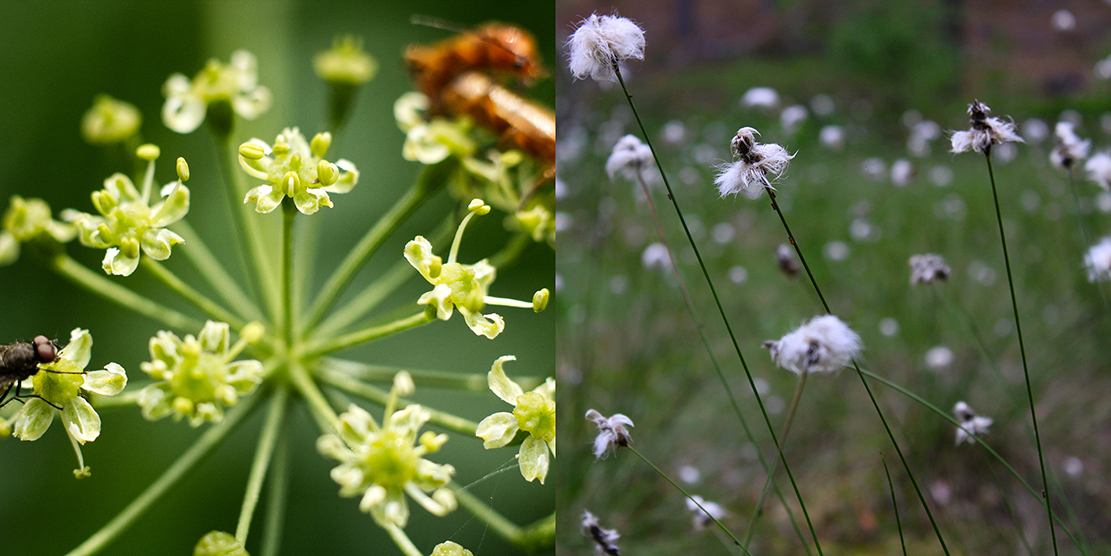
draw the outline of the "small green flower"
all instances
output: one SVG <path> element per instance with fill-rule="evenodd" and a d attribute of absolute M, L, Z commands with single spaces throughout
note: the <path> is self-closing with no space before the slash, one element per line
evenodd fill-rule
<path fill-rule="evenodd" d="M 166 99 L 162 112 L 162 118 L 165 125 L 177 133 L 190 133 L 198 128 L 205 119 L 208 107 L 213 104 L 221 102 L 229 104 L 237 115 L 250 121 L 270 108 L 272 94 L 266 87 L 258 85 L 257 61 L 254 55 L 244 49 L 232 53 L 231 63 L 226 65 L 215 59 L 211 59 L 192 81 L 180 73 L 172 74 L 163 87 L 163 93 Z"/>
<path fill-rule="evenodd" d="M 12 195 L 10 206 L 2 221 L 3 229 L 0 233 L 0 265 L 7 265 L 17 260 L 20 253 L 20 244 L 34 240 L 47 238 L 58 243 L 64 243 L 73 239 L 78 231 L 73 225 L 53 220 L 51 210 L 45 201 L 38 199 L 25 199 L 18 195 Z"/>
<path fill-rule="evenodd" d="M 351 85 L 360 85 L 372 79 L 377 72 L 378 64 L 374 58 L 362 50 L 362 42 L 351 35 L 336 39 L 330 49 L 319 53 L 313 59 L 315 73 L 322 79 L 329 82 Z"/>
<path fill-rule="evenodd" d="M 354 164 L 343 158 L 333 164 L 324 159 L 331 142 L 331 134 L 326 132 L 317 134 L 309 144 L 297 127 L 283 129 L 272 146 L 257 138 L 242 144 L 239 150 L 239 160 L 242 167 L 248 174 L 270 182 L 254 188 L 247 193 L 244 203 L 256 201 L 256 212 L 268 213 L 277 208 L 285 197 L 292 198 L 300 212 L 307 215 L 315 213 L 321 205 L 331 207 L 332 203 L 328 193 L 347 193 L 357 184 L 359 173 Z"/>
<path fill-rule="evenodd" d="M 447 435 L 426 431 L 418 436 L 419 429 L 430 419 L 430 413 L 419 405 L 411 404 L 400 410 L 393 411 L 399 396 L 411 394 L 413 389 L 412 378 L 404 371 L 396 376 L 385 411 L 383 425 L 379 425 L 368 412 L 353 404 L 339 417 L 338 434 L 327 434 L 318 439 L 317 448 L 324 455 L 342 462 L 329 473 L 333 480 L 341 486 L 340 495 L 347 497 L 362 495 L 359 507 L 362 512 L 369 513 L 381 526 L 392 525 L 405 528 L 409 514 L 406 493 L 433 515 L 443 516 L 455 509 L 457 504 L 453 492 L 445 487 L 456 470 L 450 464 L 437 464 L 422 457 L 427 454 L 438 451 L 448 439 Z"/>
<path fill-rule="evenodd" d="M 99 416 L 83 395 L 82 391 L 109 396 L 117 394 L 126 386 L 127 378 L 124 369 L 116 363 L 109 363 L 104 370 L 88 372 L 84 370 L 91 357 L 92 338 L 87 330 L 78 328 L 72 331 L 69 344 L 57 353 L 57 358 L 51 363 L 42 364 L 39 371 L 29 379 L 32 383 L 35 397 L 28 400 L 13 421 L 13 434 L 22 440 L 33 441 L 41 437 L 50 426 L 56 412 L 60 412 L 63 424 L 67 433 L 72 440 L 78 458 L 79 468 L 74 474 L 79 478 L 89 475 L 89 468 L 84 465 L 79 445 L 96 440 L 101 431 L 101 421 Z"/>
<path fill-rule="evenodd" d="M 394 113 L 398 126 L 406 135 L 402 155 L 407 160 L 420 162 L 426 165 L 436 164 L 451 156 L 462 158 L 471 157 L 477 148 L 476 142 L 470 137 L 473 126 L 467 119 L 449 120 L 437 117 L 427 121 L 424 115 L 430 107 L 430 102 L 427 96 L 417 92 L 406 92 L 395 102 Z"/>
<path fill-rule="evenodd" d="M 250 342 L 260 336 L 254 332 L 260 325 L 250 324 L 240 332 L 240 340 L 234 345 L 230 344 L 229 324 L 207 321 L 197 337 L 188 334 L 183 340 L 169 331 L 161 331 L 148 343 L 152 360 L 141 364 L 140 369 L 158 381 L 140 390 L 138 402 L 146 419 L 157 420 L 171 414 L 177 419 L 188 417 L 191 426 L 196 427 L 207 421 L 218 422 L 223 419 L 225 406 L 235 405 L 240 397 L 251 393 L 262 381 L 263 365 L 257 360 L 233 360 Z"/>
<path fill-rule="evenodd" d="M 479 199 L 473 199 L 469 206 L 470 213 L 464 218 L 457 231 L 446 264 L 440 257 L 433 254 L 430 242 L 422 236 L 418 236 L 406 245 L 404 252 L 406 258 L 434 288 L 420 297 L 417 303 L 423 305 L 435 305 L 439 320 L 449 320 L 456 308 L 460 311 L 469 327 L 477 334 L 493 339 L 504 330 L 504 320 L 500 315 L 493 313 L 483 315 L 481 311 L 486 304 L 539 309 L 532 303 L 486 295 L 488 288 L 494 280 L 496 269 L 484 259 L 472 265 L 455 262 L 463 231 L 472 216 L 488 214 L 491 209 Z"/>
<path fill-rule="evenodd" d="M 550 377 L 540 386 L 529 392 L 524 392 L 518 384 L 507 377 L 503 369 L 504 362 L 516 360 L 515 356 L 503 356 L 494 363 L 488 375 L 489 388 L 502 400 L 515 406 L 513 413 L 503 412 L 493 414 L 482 420 L 477 427 L 476 436 L 483 438 L 485 449 L 499 448 L 510 444 L 519 430 L 530 434 L 522 443 L 518 456 L 519 466 L 524 478 L 530 482 L 537 478 L 543 483 L 549 468 L 548 449 L 555 457 L 556 449 L 556 408 L 554 399 L 555 381 Z"/>
<path fill-rule="evenodd" d="M 81 123 L 81 133 L 85 141 L 94 145 L 108 145 L 121 142 L 137 134 L 140 128 L 142 119 L 139 110 L 132 104 L 115 99 L 108 95 L 103 94 L 96 96 L 93 106 L 83 115 Z"/>
<path fill-rule="evenodd" d="M 234 536 L 229 533 L 221 531 L 211 531 L 203 536 L 194 547 L 193 556 L 249 556 L 243 545 Z"/>
<path fill-rule="evenodd" d="M 447 541 L 436 546 L 430 556 L 473 556 L 472 552 L 464 548 L 460 545 L 451 541 Z"/>
<path fill-rule="evenodd" d="M 188 177 L 188 168 L 183 158 L 177 159 L 178 180 L 167 184 L 160 191 L 161 202 L 150 205 L 151 192 L 154 187 L 154 162 L 159 156 L 159 148 L 150 144 L 139 147 L 137 155 L 149 161 L 140 193 L 126 175 L 117 173 L 105 180 L 105 188 L 92 193 L 92 202 L 101 216 L 75 212 L 65 216 L 77 225 L 81 244 L 99 249 L 108 248 L 102 264 L 104 271 L 110 274 L 128 276 L 137 268 L 141 251 L 156 260 L 165 260 L 170 256 L 172 246 L 185 240 L 165 227 L 183 218 L 189 209 L 190 191 L 183 183 Z"/>

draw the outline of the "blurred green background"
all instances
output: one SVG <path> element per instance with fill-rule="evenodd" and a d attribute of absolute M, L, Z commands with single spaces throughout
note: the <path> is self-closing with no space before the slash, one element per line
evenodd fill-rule
<path fill-rule="evenodd" d="M 162 147 L 156 180 L 165 183 L 173 177 L 172 160 L 183 155 L 191 167 L 192 206 L 188 219 L 213 248 L 234 233 L 225 205 L 215 143 L 206 129 L 180 136 L 161 125 L 162 85 L 174 71 L 192 77 L 211 56 L 226 61 L 234 49 L 247 48 L 259 57 L 259 80 L 275 94 L 271 111 L 236 130 L 240 141 L 256 136 L 270 142 L 283 127 L 297 125 L 309 138 L 325 124 L 327 88 L 312 72 L 311 59 L 338 35 L 356 34 L 379 63 L 379 76 L 362 88 L 347 127 L 337 136 L 330 156 L 352 159 L 362 173 L 359 185 L 314 216 L 319 242 L 315 280 L 319 285 L 346 251 L 411 184 L 421 168 L 400 158 L 403 137 L 393 119 L 393 100 L 411 88 L 401 54 L 409 42 L 430 43 L 450 36 L 450 32 L 410 24 L 411 15 L 433 16 L 469 27 L 494 19 L 519 25 L 535 33 L 546 65 L 555 61 L 552 3 L 419 1 L 402 3 L 339 1 L 212 2 L 4 2 L 0 28 L 0 106 L 0 131 L 6 139 L 0 153 L 0 200 L 14 194 L 45 199 L 56 213 L 67 207 L 93 212 L 89 196 L 113 171 L 128 171 L 79 138 L 79 120 L 97 94 L 106 93 L 136 105 L 143 114 L 142 139 Z M 171 420 L 146 423 L 135 408 L 102 409 L 103 434 L 83 449 L 93 477 L 76 482 L 70 473 L 77 462 L 58 422 L 39 442 L 0 441 L 0 521 L 9 524 L 0 552 L 14 555 L 63 554 L 98 529 L 153 480 L 202 432 Z M 27 339 L 40 332 L 65 341 L 73 327 L 89 328 L 95 341 L 90 370 L 114 361 L 126 367 L 133 381 L 143 378 L 138 364 L 148 359 L 147 341 L 160 326 L 87 294 L 26 257 L 0 271 L 3 306 L 0 341 Z M 187 554 L 202 534 L 213 529 L 234 531 L 261 418 L 257 414 L 104 554 Z M 553 373 L 555 315 L 505 309 L 506 332 L 493 342 L 473 335 L 458 317 L 341 354 L 354 361 L 483 374 L 498 356 L 514 353 L 519 360 L 506 367 L 510 376 L 544 376 Z M 390 554 L 397 549 L 353 500 L 340 498 L 327 472 L 335 465 L 315 452 L 316 429 L 299 403 L 292 417 L 293 476 L 283 539 L 283 554 Z M 506 465 L 510 469 L 475 486 L 473 492 L 522 526 L 552 513 L 553 486 L 524 483 L 516 469 L 513 448 L 485 452 L 478 441 L 455 436 L 433 460 L 455 464 L 457 482 L 467 485 Z M 432 517 L 414 504 L 408 531 L 422 551 L 450 538 L 478 554 L 519 554 L 462 509 L 444 519 Z M 455 203 L 442 192 L 401 227 L 348 290 L 354 293 L 399 259 L 404 242 L 418 234 L 430 234 Z M 521 256 L 530 263 L 500 269 L 491 294 L 527 300 L 540 287 L 553 288 L 554 256 L 548 245 L 534 245 Z M 416 400 L 476 420 L 509 407 L 491 394 L 459 394 L 419 387 Z M 492 254 L 508 239 L 499 214 L 472 222 L 461 248 L 460 261 L 471 262 Z M 427 286 L 415 273 L 412 281 L 379 311 L 411 306 Z M 175 306 L 177 302 L 140 270 L 125 283 Z M 97 270 L 103 253 L 72 243 L 69 254 Z M 524 93 L 550 106 L 555 102 L 551 79 Z M 188 278 L 193 272 L 177 255 L 167 265 Z M 247 548 L 256 551 L 262 523 L 258 513 Z M 237 276 L 240 268 L 232 257 L 223 257 Z"/>
<path fill-rule="evenodd" d="M 772 364 L 761 342 L 779 338 L 823 310 L 805 276 L 791 279 L 778 270 L 774 252 L 788 240 L 767 199 L 720 198 L 713 184 L 716 165 L 730 160 L 729 141 L 742 125 L 758 128 L 761 142 L 778 143 L 797 155 L 777 187 L 780 205 L 833 311 L 863 336 L 863 367 L 909 388 L 948 412 L 959 399 L 996 421 L 985 438 L 1038 490 L 1041 483 L 987 171 L 981 154 L 950 155 L 947 130 L 968 129 L 967 104 L 977 97 L 1021 126 L 1028 144 L 996 148 L 993 155 L 1047 466 L 1054 481 L 1054 510 L 1081 536 L 1090 555 L 1111 551 L 1111 404 L 1110 309 L 1083 269 L 1084 251 L 1068 174 L 1048 164 L 1055 121 L 1070 120 L 1097 151 L 1111 146 L 1111 88 L 1095 66 L 1111 52 L 1111 5 L 1087 2 L 794 1 L 608 2 L 569 0 L 559 4 L 561 40 L 591 11 L 629 16 L 646 30 L 646 60 L 627 63 L 629 86 L 778 432 L 797 380 Z M 583 509 L 619 532 L 622 554 L 740 554 L 722 534 L 694 529 L 682 495 L 630 452 L 597 462 L 589 449 L 597 428 L 580 417 L 589 409 L 630 416 L 634 446 L 687 489 L 727 508 L 726 526 L 742 537 L 766 475 L 756 459 L 756 449 L 772 458 L 773 446 L 744 374 L 657 172 L 647 171 L 656 207 L 711 345 L 757 441 L 753 445 L 738 424 L 669 270 L 644 262 L 650 245 L 659 241 L 638 184 L 606 176 L 605 161 L 620 136 L 641 132 L 618 86 L 573 80 L 563 67 L 558 78 L 560 212 L 558 366 L 562 412 L 558 552 L 586 553 L 593 543 L 578 530 Z M 785 451 L 826 554 L 900 554 L 899 536 L 880 454 L 891 468 L 909 554 L 942 554 L 941 548 L 854 370 L 809 379 Z M 954 554 L 1051 554 L 1045 510 L 998 463 L 972 445 L 954 446 L 954 426 L 889 388 L 871 383 Z M 771 497 L 751 548 L 754 554 L 806 554 L 779 501 Z M 1091 243 L 1111 233 L 1111 196 L 1073 169 L 1080 210 Z M 950 282 L 929 288 L 908 284 L 910 255 L 939 252 L 953 269 Z M 745 91 L 762 85 L 778 91 L 771 107 L 744 106 Z M 782 468 L 777 475 L 801 527 L 806 528 Z M 1056 9 L 1074 8 L 1073 28 L 1057 29 Z M 923 150 L 910 144 L 927 121 L 934 129 Z M 782 122 L 784 109 L 801 107 L 806 117 L 792 126 Z M 1060 554 L 1080 553 L 1058 530 Z M 892 178 L 896 163 L 913 169 L 903 178 Z M 839 146 L 819 140 L 837 130 Z M 968 324 L 987 349 L 980 352 Z"/>

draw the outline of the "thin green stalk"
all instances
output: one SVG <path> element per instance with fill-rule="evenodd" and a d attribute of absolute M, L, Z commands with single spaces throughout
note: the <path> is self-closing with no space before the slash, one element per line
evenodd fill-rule
<path fill-rule="evenodd" d="M 436 320 L 436 315 L 434 307 L 431 311 L 424 310 L 411 316 L 402 318 L 387 324 L 365 328 L 330 340 L 315 341 L 307 346 L 303 355 L 309 359 L 367 342 L 386 336 L 414 328 Z"/>
<path fill-rule="evenodd" d="M 526 249 L 535 243 L 529 235 L 524 233 L 518 233 L 511 237 L 507 245 L 493 255 L 487 258 L 490 265 L 498 269 L 503 269 L 515 262 Z"/>
<path fill-rule="evenodd" d="M 283 215 L 282 240 L 282 265 L 281 282 L 282 298 L 281 302 L 282 308 L 282 325 L 283 335 L 287 348 L 292 346 L 294 324 L 293 319 L 291 270 L 293 262 L 293 228 L 297 209 L 292 199 L 286 197 L 281 204 Z"/>
<path fill-rule="evenodd" d="M 377 404 L 385 406 L 389 400 L 389 392 L 340 373 L 327 371 L 321 371 L 317 376 L 323 383 L 333 386 L 344 392 L 369 400 Z M 430 422 L 441 427 L 467 436 L 474 437 L 478 423 L 459 417 L 449 413 L 424 407 L 430 414 Z M 401 408 L 416 402 L 402 398 L 396 401 Z"/>
<path fill-rule="evenodd" d="M 400 287 L 414 277 L 416 271 L 406 259 L 400 256 L 390 269 L 376 279 L 355 297 L 324 318 L 311 334 L 317 339 L 333 337 L 337 332 L 366 315 Z M 432 244 L 439 244 L 450 237 L 456 227 L 454 215 L 449 215 L 442 224 L 430 237 Z M 496 254 L 490 259 L 492 266 L 495 258 L 500 255 Z"/>
<path fill-rule="evenodd" d="M 66 556 L 89 556 L 100 551 L 132 525 L 155 503 L 163 497 L 169 489 L 200 463 L 202 459 L 220 444 L 227 436 L 260 401 L 262 396 L 257 395 L 247 397 L 229 411 L 221 422 L 214 424 L 156 480 L 108 523 L 73 550 Z"/>
<path fill-rule="evenodd" d="M 216 291 L 222 299 L 247 320 L 262 322 L 264 319 L 261 312 L 249 296 L 240 288 L 238 284 L 227 272 L 193 228 L 184 220 L 180 220 L 172 226 L 173 230 L 181 236 L 188 247 L 181 250 L 185 256 Z"/>
<path fill-rule="evenodd" d="M 939 527 L 915 477 L 870 387 L 864 377 L 863 373 L 854 357 L 852 364 L 857 373 L 882 424 L 903 465 L 924 509 L 944 552 L 947 556 L 950 554 Z M 789 240 L 796 252 L 826 313 L 832 313 L 806 261 L 804 256 L 791 231 L 783 213 L 775 200 L 774 191 L 770 188 L 765 188 L 771 200 L 771 206 L 778 214 Z"/>
<path fill-rule="evenodd" d="M 199 330 L 203 323 L 164 306 L 111 281 L 104 276 L 86 268 L 67 255 L 63 254 L 55 257 L 52 262 L 53 269 L 76 284 L 121 306 L 178 330 Z"/>
<path fill-rule="evenodd" d="M 240 329 L 246 324 L 244 320 L 233 314 L 199 292 L 183 281 L 163 265 L 149 257 L 143 257 L 139 262 L 166 286 L 216 320 L 227 323 L 236 330 Z"/>
<path fill-rule="evenodd" d="M 883 377 L 870 372 L 861 370 L 861 377 L 866 376 L 883 384 L 906 396 L 940 416 L 955 426 L 972 435 L 971 431 L 964 428 L 962 424 L 949 414 L 916 394 L 897 384 Z M 1046 499 L 1027 482 L 1002 456 L 980 437 L 977 437 L 976 445 L 980 446 L 1004 466 L 1043 506 L 1047 504 Z M 1088 555 L 1087 551 L 1077 540 L 1059 516 L 1055 515 L 1055 519 L 1084 556 Z"/>
<path fill-rule="evenodd" d="M 487 525 L 499 536 L 519 547 L 529 539 L 521 528 L 514 524 L 501 514 L 480 500 L 463 487 L 454 482 L 450 482 L 447 486 L 453 491 L 460 506 L 464 508 L 475 517 Z"/>
<path fill-rule="evenodd" d="M 735 350 L 774 444 L 779 450 L 779 441 L 756 384 L 742 353 L 723 306 L 699 250 L 687 224 L 656 151 L 652 145 L 650 137 L 641 119 L 621 74 L 620 69 L 615 61 L 613 65 L 617 77 L 646 143 L 650 149 L 666 190 L 698 262 Z M 784 461 L 785 470 L 795 492 L 819 554 L 823 554 L 810 517 L 788 464 Z"/>
<path fill-rule="evenodd" d="M 403 529 L 392 523 L 381 524 L 391 538 L 405 556 L 425 556 L 412 542 L 406 534 Z"/>
<path fill-rule="evenodd" d="M 1035 436 L 1035 440 L 1043 482 L 1043 490 L 1042 495 L 1045 499 L 1049 520 L 1049 526 L 1055 556 L 1058 552 L 1051 498 L 1049 494 L 1048 480 L 1041 443 L 1037 417 L 1034 403 L 1020 318 L 1017 302 L 1001 213 L 990 157 L 990 150 L 985 150 L 985 159 L 987 164 L 1003 252 L 1016 328 L 1020 350 L 1028 399 Z"/>
<path fill-rule="evenodd" d="M 907 556 L 904 534 L 902 529 L 895 492 L 888 466 L 886 465 L 886 461 L 881 452 L 881 458 L 889 486 L 891 494 L 894 511 L 902 549 L 903 555 Z"/>
<path fill-rule="evenodd" d="M 443 162 L 436 165 L 425 167 L 417 182 L 368 231 L 348 254 L 321 289 L 313 303 L 308 318 L 305 322 L 305 330 L 312 330 L 367 261 L 383 243 L 417 208 L 443 185 L 454 163 Z"/>
<path fill-rule="evenodd" d="M 326 358 L 321 361 L 321 368 L 329 372 L 362 380 L 386 382 L 391 383 L 397 373 L 404 370 L 412 376 L 418 388 L 438 388 L 469 391 L 483 393 L 489 391 L 488 373 L 460 373 L 449 371 L 423 370 L 382 365 L 373 365 L 333 358 Z M 523 390 L 530 390 L 542 384 L 546 380 L 540 376 L 514 377 Z"/>
<path fill-rule="evenodd" d="M 1018 519 L 1018 515 L 1009 500 L 1008 496 L 1002 496 L 1001 500 L 1010 519 L 1015 528 L 1015 532 L 1024 548 L 1029 556 L 1035 556 L 1034 549 L 1027 540 L 1023 528 Z M 1000 484 L 998 474 L 996 469 L 990 469 L 994 480 L 993 484 Z"/>
<path fill-rule="evenodd" d="M 294 363 L 289 370 L 290 379 L 298 392 L 305 400 L 315 421 L 323 433 L 332 433 L 336 431 L 337 415 L 308 373 L 306 369 L 298 363 Z"/>
<path fill-rule="evenodd" d="M 267 503 L 263 538 L 261 542 L 260 556 L 279 556 L 280 548 L 285 519 L 285 510 L 288 498 L 288 489 L 290 480 L 289 463 L 290 459 L 289 442 L 289 435 L 280 435 L 275 451 L 273 466 L 268 484 Z"/>
<path fill-rule="evenodd" d="M 718 519 L 709 512 L 691 495 L 677 483 L 642 454 L 630 445 L 625 447 L 633 453 L 662 477 L 678 490 L 689 500 L 693 503 L 707 516 L 717 525 L 720 530 L 732 540 L 734 544 L 742 549 L 745 554 L 752 555 L 747 549 L 745 545 L 740 542 L 733 533 L 726 528 Z"/>
<path fill-rule="evenodd" d="M 767 477 L 759 499 L 750 518 L 744 541 L 746 547 L 750 541 L 755 531 L 756 524 L 763 511 L 763 506 L 765 502 L 777 469 L 777 465 L 780 459 L 785 459 L 782 449 L 785 444 L 791 428 L 809 373 L 805 372 L 799 375 L 799 380 L 781 432 L 779 436 L 780 441 L 777 458 L 773 459 L 771 465 L 767 470 Z"/>
<path fill-rule="evenodd" d="M 230 137 L 216 137 L 220 153 L 219 160 L 225 176 L 226 184 L 225 190 L 228 194 L 229 210 L 233 213 L 241 243 L 239 252 L 246 250 L 257 281 L 261 288 L 261 294 L 271 318 L 276 321 L 280 314 L 280 304 L 275 269 L 270 262 L 274 260 L 260 230 L 260 220 L 254 217 L 253 211 L 243 203 L 247 191 L 238 172 L 238 147 L 230 142 Z"/>
<path fill-rule="evenodd" d="M 529 547 L 538 547 L 551 546 L 554 542 L 556 531 L 556 512 L 553 513 L 523 528 L 522 533 L 522 541 L 520 546 Z"/>
<path fill-rule="evenodd" d="M 254 460 L 252 464 L 242 505 L 235 536 L 241 544 L 246 545 L 248 533 L 261 490 L 273 455 L 279 432 L 283 422 L 288 400 L 288 387 L 283 384 L 277 388 L 270 401 L 270 407 L 258 443 Z"/>

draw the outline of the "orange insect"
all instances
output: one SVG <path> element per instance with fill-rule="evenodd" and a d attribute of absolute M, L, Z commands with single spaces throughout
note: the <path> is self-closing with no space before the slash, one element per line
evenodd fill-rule
<path fill-rule="evenodd" d="M 500 135 L 503 141 L 530 155 L 542 168 L 542 183 L 554 178 L 555 154 L 555 116 L 550 109 L 526 99 L 498 83 L 499 78 L 513 77 L 526 86 L 543 75 L 535 39 L 526 31 L 506 24 L 490 23 L 431 45 L 414 44 L 408 47 L 405 56 L 417 88 L 431 100 L 433 113 L 445 113 L 456 116 L 467 115 L 483 126 Z"/>

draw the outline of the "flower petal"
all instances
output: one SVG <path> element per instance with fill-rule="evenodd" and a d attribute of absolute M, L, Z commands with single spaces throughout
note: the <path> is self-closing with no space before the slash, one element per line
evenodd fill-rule
<path fill-rule="evenodd" d="M 502 400 L 512 405 L 516 405 L 518 397 L 524 393 L 518 384 L 507 377 L 502 367 L 506 361 L 516 361 L 515 356 L 508 355 L 500 357 L 496 360 L 488 374 L 488 383 L 491 390 Z"/>
<path fill-rule="evenodd" d="M 293 199 L 299 211 L 303 214 L 310 215 L 316 212 L 321 205 L 329 207 L 333 206 L 327 193 L 321 188 L 309 188 L 302 192 L 295 193 Z"/>
<path fill-rule="evenodd" d="M 82 387 L 84 390 L 107 396 L 115 395 L 122 391 L 127 382 L 127 377 L 123 367 L 115 363 L 109 363 L 104 370 L 90 372 L 86 373 Z"/>
<path fill-rule="evenodd" d="M 89 403 L 83 397 L 76 397 L 64 406 L 62 413 L 62 420 L 69 435 L 81 444 L 95 440 L 99 436 L 101 429 L 101 421 L 99 416 Z"/>
<path fill-rule="evenodd" d="M 244 203 L 256 201 L 256 212 L 265 214 L 273 211 L 278 207 L 285 196 L 283 191 L 265 184 L 257 187 L 249 191 L 245 198 Z"/>
<path fill-rule="evenodd" d="M 485 449 L 491 449 L 503 447 L 512 441 L 518 430 L 518 423 L 516 417 L 509 413 L 505 412 L 501 412 L 488 416 L 479 423 L 475 433 L 477 437 L 483 438 L 484 442 L 483 445 Z"/>
<path fill-rule="evenodd" d="M 459 307 L 460 312 L 462 313 L 467 324 L 476 335 L 481 335 L 491 339 L 496 338 L 504 329 L 504 320 L 500 315 L 493 313 L 484 315 L 479 312 L 472 312 L 463 307 Z"/>
<path fill-rule="evenodd" d="M 37 398 L 29 399 L 15 419 L 12 432 L 18 438 L 25 441 L 34 441 L 41 437 L 49 427 L 52 422 L 55 410 L 49 403 Z"/>
<path fill-rule="evenodd" d="M 160 228 L 149 228 L 143 233 L 142 237 L 141 246 L 144 253 L 156 260 L 164 260 L 170 257 L 171 251 L 173 245 L 184 243 L 183 238 L 168 229 Z"/>
<path fill-rule="evenodd" d="M 88 330 L 80 328 L 76 328 L 71 331 L 70 342 L 57 354 L 61 358 L 67 359 L 77 365 L 80 369 L 84 369 L 87 365 L 91 356 L 91 348 L 93 341 Z"/>
<path fill-rule="evenodd" d="M 230 342 L 230 328 L 227 323 L 217 322 L 209 320 L 205 324 L 199 334 L 198 339 L 203 349 L 218 354 L 223 354 L 227 352 Z"/>
<path fill-rule="evenodd" d="M 108 249 L 102 263 L 102 267 L 106 273 L 122 276 L 129 276 L 137 268 L 139 260 L 138 254 L 134 257 L 127 257 L 120 249 L 112 247 Z"/>
<path fill-rule="evenodd" d="M 520 469 L 525 479 L 531 481 L 538 478 L 543 485 L 549 468 L 548 448 L 547 444 L 529 435 L 523 442 L 518 456 Z"/>
<path fill-rule="evenodd" d="M 180 133 L 186 134 L 196 130 L 205 119 L 207 107 L 205 101 L 187 91 L 168 97 L 163 107 L 162 114 L 163 123 L 171 130 Z M 166 87 L 169 88 L 169 80 Z"/>

